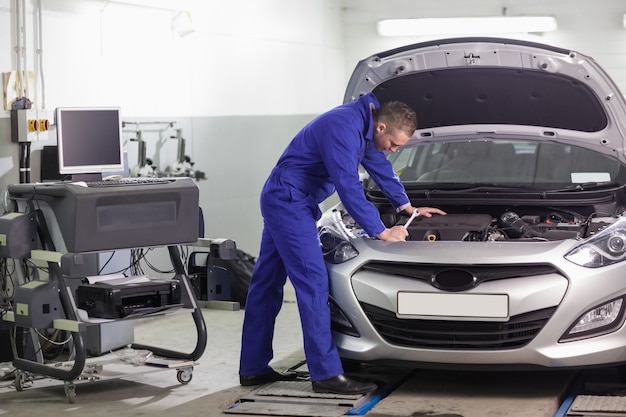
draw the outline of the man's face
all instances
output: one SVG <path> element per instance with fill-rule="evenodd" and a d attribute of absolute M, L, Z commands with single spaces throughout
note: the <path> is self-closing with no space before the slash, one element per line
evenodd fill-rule
<path fill-rule="evenodd" d="M 379 122 L 374 127 L 373 143 L 377 150 L 382 151 L 387 151 L 396 152 L 398 148 L 406 144 L 410 138 L 410 136 L 400 129 L 389 129 L 385 123 Z"/>

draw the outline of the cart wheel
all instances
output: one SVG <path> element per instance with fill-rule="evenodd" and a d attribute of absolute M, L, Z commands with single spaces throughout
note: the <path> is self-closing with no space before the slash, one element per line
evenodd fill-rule
<path fill-rule="evenodd" d="M 14 384 L 17 391 L 23 391 L 24 387 L 25 378 L 25 374 L 23 372 L 16 370 L 15 375 L 15 380 Z"/>
<path fill-rule="evenodd" d="M 65 393 L 66 397 L 69 403 L 71 404 L 75 403 L 76 395 L 76 388 L 74 384 L 70 382 L 65 382 L 65 387 L 64 385 Z"/>
<path fill-rule="evenodd" d="M 188 368 L 184 369 L 179 369 L 177 372 L 177 380 L 182 384 L 186 384 L 190 382 L 192 378 L 193 369 L 191 368 Z"/>

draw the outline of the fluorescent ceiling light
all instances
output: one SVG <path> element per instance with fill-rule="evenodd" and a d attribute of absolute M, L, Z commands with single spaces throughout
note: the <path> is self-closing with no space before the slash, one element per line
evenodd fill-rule
<path fill-rule="evenodd" d="M 498 17 L 471 17 L 437 18 L 399 19 L 380 20 L 377 25 L 378 33 L 382 36 L 421 36 L 444 35 L 468 35 L 545 32 L 557 30 L 557 23 L 555 18 L 551 16 L 502 16 Z"/>
<path fill-rule="evenodd" d="M 181 10 L 189 10 L 192 2 L 191 0 L 184 1 L 182 0 L 111 0 L 106 2 L 105 1 L 105 5 L 110 2 L 118 3 L 140 7 L 149 8 L 168 10 L 174 11 Z"/>
<path fill-rule="evenodd" d="M 623 17 L 623 27 L 626 28 L 626 14 L 624 14 Z"/>

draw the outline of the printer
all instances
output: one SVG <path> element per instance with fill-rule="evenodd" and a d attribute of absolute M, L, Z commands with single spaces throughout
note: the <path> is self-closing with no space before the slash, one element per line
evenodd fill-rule
<path fill-rule="evenodd" d="M 89 317 L 115 319 L 138 316 L 182 307 L 181 300 L 181 290 L 179 280 L 152 280 L 148 282 L 140 282 L 117 285 L 103 283 L 81 284 L 76 289 L 76 299 L 77 307 L 86 311 Z"/>

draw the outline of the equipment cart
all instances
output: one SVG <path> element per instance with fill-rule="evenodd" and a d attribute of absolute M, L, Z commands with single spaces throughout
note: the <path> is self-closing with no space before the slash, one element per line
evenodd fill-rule
<path fill-rule="evenodd" d="M 87 358 L 81 374 L 71 380 L 64 380 L 64 392 L 69 403 L 74 403 L 76 396 L 76 386 L 82 383 L 87 383 L 111 380 L 149 374 L 166 370 L 176 370 L 176 379 L 180 384 L 185 385 L 191 381 L 193 376 L 193 369 L 197 362 L 186 360 L 164 359 L 157 358 L 152 361 L 167 361 L 167 365 L 158 365 L 152 366 L 150 362 L 139 364 L 128 363 L 115 356 L 115 352 L 103 356 L 91 358 Z M 53 378 L 40 373 L 35 374 L 21 369 L 15 369 L 14 386 L 17 391 L 22 391 L 29 387 L 36 380 L 43 380 L 47 378 Z M 74 361 L 54 362 L 54 367 L 66 370 L 72 369 L 75 365 Z"/>
<path fill-rule="evenodd" d="M 173 360 L 179 383 L 186 384 L 191 380 L 194 362 L 202 356 L 207 342 L 206 324 L 196 301 L 178 245 L 208 246 L 218 257 L 236 256 L 235 243 L 229 240 L 198 239 L 199 227 L 198 188 L 190 178 L 177 178 L 163 184 L 138 184 L 119 186 L 87 187 L 70 183 L 19 184 L 8 186 L 8 195 L 14 206 L 14 211 L 0 218 L 0 256 L 14 259 L 16 266 L 40 262 L 47 266 L 48 277 L 28 276 L 27 269 L 15 268 L 22 276 L 14 293 L 13 310 L 3 314 L 3 321 L 11 322 L 37 343 L 36 333 L 43 328 L 69 332 L 73 354 L 70 361 L 47 363 L 37 348 L 34 355 L 14 353 L 13 365 L 16 369 L 15 389 L 21 390 L 28 375 L 40 375 L 64 381 L 68 400 L 73 403 L 75 396 L 75 381 L 102 379 L 105 375 L 102 370 L 111 363 L 89 364 L 83 336 L 87 325 L 84 308 L 94 308 L 111 320 L 132 320 L 132 318 L 171 314 L 191 314 L 197 333 L 196 347 L 190 352 L 179 352 L 155 346 L 132 344 L 133 349 L 152 351 L 155 356 Z M 76 284 L 80 279 L 91 275 L 99 252 L 111 250 L 159 246 L 166 247 L 176 275 L 168 282 L 149 283 L 138 289 L 131 284 L 113 289 L 88 287 L 83 305 L 78 305 Z"/>

